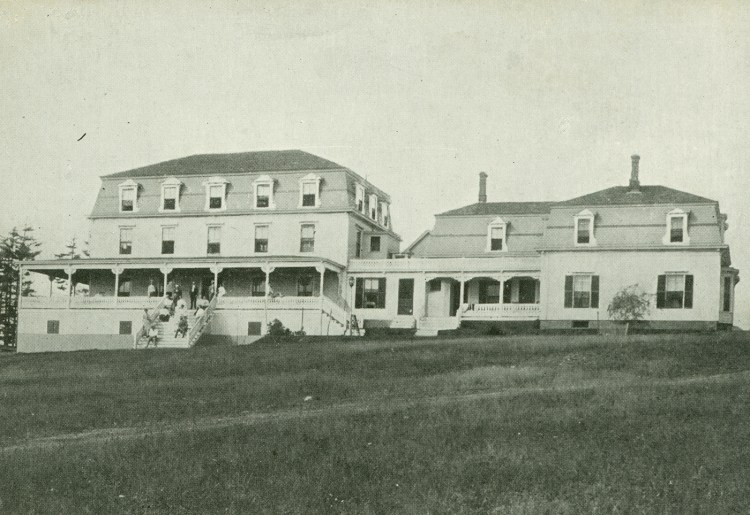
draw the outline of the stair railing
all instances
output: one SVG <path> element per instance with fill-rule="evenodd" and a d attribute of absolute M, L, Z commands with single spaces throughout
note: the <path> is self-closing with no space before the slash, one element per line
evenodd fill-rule
<path fill-rule="evenodd" d="M 158 317 L 159 312 L 164 304 L 164 298 L 162 297 L 158 303 L 149 313 L 148 319 L 149 321 L 149 327 L 155 322 Z M 134 336 L 134 348 L 137 348 L 139 342 L 143 336 L 147 334 L 148 330 L 144 324 Z"/>
<path fill-rule="evenodd" d="M 197 342 L 210 322 L 213 312 L 218 302 L 219 296 L 215 295 L 202 315 L 196 319 L 194 325 L 190 330 L 188 336 L 188 346 L 191 347 Z"/>

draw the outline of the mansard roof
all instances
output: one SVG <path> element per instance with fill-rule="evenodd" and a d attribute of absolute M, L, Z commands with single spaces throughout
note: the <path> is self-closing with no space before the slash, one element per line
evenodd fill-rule
<path fill-rule="evenodd" d="M 487 215 L 513 215 L 536 214 L 546 214 L 550 212 L 550 207 L 555 204 L 551 202 L 486 202 L 484 203 L 477 203 L 441 213 L 435 216 L 464 216 Z"/>
<path fill-rule="evenodd" d="M 211 176 L 232 173 L 273 172 L 284 171 L 315 170 L 345 169 L 341 165 L 301 150 L 277 150 L 219 154 L 200 154 L 166 161 L 130 170 L 103 176 L 112 178 L 121 177 L 142 177 L 206 175 Z"/>
<path fill-rule="evenodd" d="M 637 192 L 626 186 L 616 186 L 557 203 L 556 206 L 575 206 L 616 205 L 638 205 L 707 203 L 716 203 L 716 201 L 689 193 L 658 185 L 640 186 Z"/>

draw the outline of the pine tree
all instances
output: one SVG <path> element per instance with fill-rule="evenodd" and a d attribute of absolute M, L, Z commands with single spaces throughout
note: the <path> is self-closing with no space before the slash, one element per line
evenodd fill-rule
<path fill-rule="evenodd" d="M 30 273 L 25 273 L 23 277 L 19 277 L 19 268 L 15 261 L 26 260 L 32 260 L 41 252 L 40 248 L 41 244 L 33 237 L 33 227 L 24 227 L 20 232 L 15 226 L 8 235 L 0 239 L 0 338 L 5 346 L 15 346 L 18 317 L 18 305 L 19 295 L 26 296 L 34 293 Z"/>
<path fill-rule="evenodd" d="M 88 241 L 83 242 L 83 246 L 79 247 L 76 236 L 73 236 L 69 242 L 65 246 L 65 251 L 53 255 L 59 259 L 76 259 L 87 258 L 91 255 L 88 250 Z M 68 280 L 64 278 L 55 278 L 54 283 L 57 288 L 63 291 L 67 291 L 68 285 Z M 77 284 L 74 280 L 72 287 L 72 291 L 75 291 Z"/>

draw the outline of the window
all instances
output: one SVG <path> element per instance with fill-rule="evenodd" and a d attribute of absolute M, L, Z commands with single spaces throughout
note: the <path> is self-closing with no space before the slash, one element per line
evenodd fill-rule
<path fill-rule="evenodd" d="M 120 227 L 120 235 L 119 254 L 124 255 L 128 255 L 132 253 L 132 234 L 133 228 L 129 227 Z"/>
<path fill-rule="evenodd" d="M 47 334 L 59 334 L 60 327 L 60 323 L 59 320 L 48 320 L 47 323 Z"/>
<path fill-rule="evenodd" d="M 228 181 L 220 177 L 210 177 L 204 184 L 206 191 L 206 197 L 205 210 L 226 210 L 226 193 Z"/>
<path fill-rule="evenodd" d="M 119 185 L 120 209 L 121 212 L 138 212 L 137 197 L 139 186 L 136 182 L 129 180 Z"/>
<path fill-rule="evenodd" d="M 255 227 L 255 240 L 254 247 L 256 253 L 268 253 L 268 248 L 269 226 L 265 225 L 259 225 Z"/>
<path fill-rule="evenodd" d="M 370 309 L 385 309 L 386 278 L 356 278 L 355 308 Z"/>
<path fill-rule="evenodd" d="M 674 209 L 667 214 L 666 223 L 667 231 L 663 239 L 663 244 L 689 244 L 688 225 L 688 213 L 680 209 Z"/>
<path fill-rule="evenodd" d="M 309 297 L 313 295 L 313 280 L 311 276 L 299 276 L 297 283 L 297 296 L 304 297 Z"/>
<path fill-rule="evenodd" d="M 378 198 L 374 193 L 369 196 L 369 215 L 372 220 L 377 220 Z"/>
<path fill-rule="evenodd" d="M 381 248 L 381 237 L 379 236 L 371 236 L 370 239 L 370 251 L 373 252 L 379 252 Z"/>
<path fill-rule="evenodd" d="M 221 226 L 209 226 L 207 233 L 207 254 L 220 254 L 221 250 Z"/>
<path fill-rule="evenodd" d="M 179 211 L 179 195 L 181 186 L 181 182 L 173 178 L 169 178 L 162 183 L 162 192 L 161 207 L 160 211 Z"/>
<path fill-rule="evenodd" d="M 359 258 L 360 256 L 361 258 L 362 242 L 362 231 L 358 229 L 356 232 L 355 241 L 355 257 Z"/>
<path fill-rule="evenodd" d="M 730 276 L 725 276 L 724 279 L 723 302 L 723 311 L 728 312 L 732 311 L 732 298 L 733 278 Z"/>
<path fill-rule="evenodd" d="M 380 202 L 380 221 L 381 225 L 385 227 L 389 227 L 390 223 L 389 204 L 385 202 Z"/>
<path fill-rule="evenodd" d="M 164 255 L 169 255 L 174 254 L 175 244 L 175 226 L 169 226 L 167 227 L 162 227 L 162 240 L 161 253 Z"/>
<path fill-rule="evenodd" d="M 132 334 L 132 321 L 120 321 L 119 324 L 119 334 L 122 335 L 128 335 Z"/>
<path fill-rule="evenodd" d="M 265 277 L 256 277 L 252 279 L 251 286 L 251 297 L 261 297 L 265 296 Z"/>
<path fill-rule="evenodd" d="M 261 334 L 262 325 L 261 322 L 248 322 L 248 336 L 262 335 Z"/>
<path fill-rule="evenodd" d="M 361 184 L 356 184 L 355 189 L 355 201 L 356 209 L 359 213 L 365 214 L 365 189 Z"/>
<path fill-rule="evenodd" d="M 658 275 L 657 286 L 657 309 L 691 309 L 693 304 L 693 290 L 694 276 L 689 274 L 674 273 Z"/>
<path fill-rule="evenodd" d="M 300 207 L 318 207 L 320 203 L 319 195 L 321 178 L 313 174 L 309 174 L 300 180 L 300 201 L 299 203 Z"/>
<path fill-rule="evenodd" d="M 565 285 L 564 308 L 598 308 L 599 300 L 599 275 L 577 274 L 575 275 L 569 275 L 565 277 Z"/>
<path fill-rule="evenodd" d="M 301 227 L 300 252 L 314 252 L 315 234 L 315 224 L 302 224 Z"/>
<path fill-rule="evenodd" d="M 260 209 L 270 209 L 275 208 L 273 193 L 273 189 L 274 181 L 268 175 L 263 175 L 254 181 L 254 200 L 253 207 Z"/>
<path fill-rule="evenodd" d="M 119 297 L 130 297 L 131 293 L 132 280 L 125 278 L 120 278 L 117 295 Z"/>
<path fill-rule="evenodd" d="M 500 252 L 507 251 L 506 238 L 506 224 L 502 219 L 497 218 L 488 225 L 488 237 L 487 250 L 493 252 Z"/>
<path fill-rule="evenodd" d="M 574 216 L 575 232 L 575 245 L 595 245 L 596 241 L 594 237 L 594 223 L 595 215 L 589 210 L 585 210 Z"/>

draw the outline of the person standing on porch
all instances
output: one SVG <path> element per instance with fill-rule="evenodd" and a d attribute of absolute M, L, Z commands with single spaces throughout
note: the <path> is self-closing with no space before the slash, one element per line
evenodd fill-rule
<path fill-rule="evenodd" d="M 194 280 L 191 285 L 189 293 L 190 297 L 190 309 L 196 309 L 197 305 L 198 291 L 198 287 L 195 282 Z"/>
<path fill-rule="evenodd" d="M 174 280 L 171 280 L 167 283 L 166 287 L 165 296 L 167 296 L 171 297 L 174 292 L 175 286 Z"/>
<path fill-rule="evenodd" d="M 148 287 L 147 292 L 148 297 L 154 297 L 157 295 L 156 288 L 154 284 L 154 280 L 152 279 L 151 279 Z"/>

